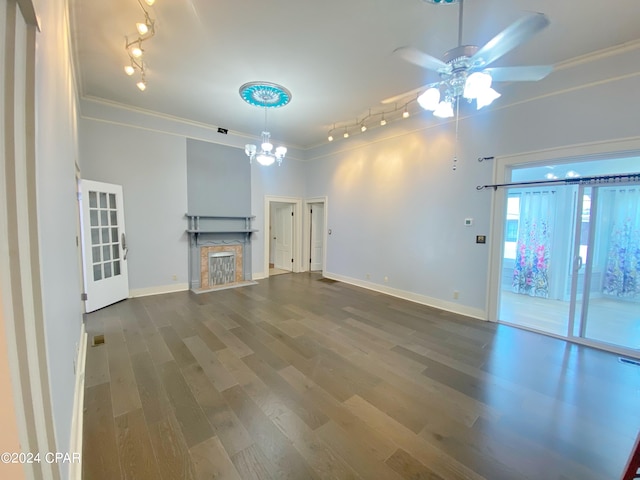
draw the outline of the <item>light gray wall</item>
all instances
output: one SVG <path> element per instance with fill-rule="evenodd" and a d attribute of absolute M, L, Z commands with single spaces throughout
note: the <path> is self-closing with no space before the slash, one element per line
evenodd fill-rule
<path fill-rule="evenodd" d="M 194 214 L 228 216 L 246 216 L 251 214 L 251 174 L 250 165 L 246 156 L 243 151 L 232 147 L 199 140 L 187 139 L 187 172 L 188 214 Z"/>
<path fill-rule="evenodd" d="M 252 235 L 252 267 L 254 278 L 263 278 L 268 272 L 264 272 L 265 255 L 269 256 L 269 252 L 265 250 L 265 235 L 269 234 L 268 230 L 269 226 L 265 214 L 265 196 L 272 196 L 286 197 L 294 200 L 306 198 L 305 183 L 306 163 L 286 158 L 280 166 L 274 165 L 267 167 L 261 166 L 255 161 L 251 166 L 252 213 L 256 217 L 253 224 L 258 231 Z"/>
<path fill-rule="evenodd" d="M 478 162 L 477 157 L 507 155 L 586 143 L 637 136 L 640 113 L 629 93 L 640 91 L 640 77 L 636 69 L 640 61 L 640 47 L 631 52 L 564 66 L 543 82 L 514 84 L 498 88 L 504 95 L 490 107 L 470 117 L 461 117 L 458 128 L 458 170 L 451 169 L 455 148 L 455 122 L 429 119 L 412 119 L 391 125 L 397 130 L 376 130 L 376 137 L 365 134 L 308 152 L 313 159 L 307 166 L 305 176 L 307 183 L 306 196 L 328 196 L 328 228 L 332 229 L 327 246 L 327 275 L 395 293 L 445 308 L 480 317 L 486 316 L 489 245 L 475 245 L 475 234 L 490 235 L 492 190 L 476 191 L 476 186 L 493 182 L 492 161 Z M 473 218 L 473 227 L 464 227 L 464 218 Z M 453 291 L 460 291 L 459 301 L 453 299 Z"/>
<path fill-rule="evenodd" d="M 451 300 L 454 289 L 461 292 L 460 303 L 468 306 L 467 313 L 478 315 L 484 306 L 488 245 L 475 245 L 475 234 L 489 234 L 490 195 L 475 190 L 476 185 L 490 182 L 492 171 L 491 163 L 478 163 L 475 159 L 489 150 L 490 142 L 486 139 L 471 145 L 474 133 L 462 122 L 459 134 L 457 171 L 452 170 L 455 146 L 447 130 L 453 125 L 408 134 L 338 153 L 307 164 L 307 197 L 328 196 L 328 222 L 326 227 L 333 232 L 327 237 L 325 274 L 370 287 L 387 289 L 396 294 L 414 294 L 424 297 L 416 299 L 430 303 Z M 474 218 L 473 227 L 464 226 L 464 218 Z M 442 303 L 442 307 L 460 307 Z"/>
<path fill-rule="evenodd" d="M 78 222 L 75 177 L 75 162 L 77 158 L 76 99 L 67 34 L 66 1 L 62 0 L 35 1 L 41 28 L 37 35 L 36 60 L 36 146 L 37 208 L 41 275 L 48 371 L 50 384 L 57 450 L 61 452 L 69 451 L 75 384 L 74 363 L 82 324 L 80 295 L 82 283 L 78 267 L 79 252 L 76 246 L 76 235 Z M 62 478 L 67 478 L 68 464 L 59 464 Z"/>
<path fill-rule="evenodd" d="M 255 279 L 264 275 L 265 243 L 265 196 L 296 198 L 328 196 L 328 225 L 333 232 L 327 244 L 327 274 L 478 317 L 486 315 L 489 245 L 475 245 L 476 234 L 490 235 L 492 192 L 476 190 L 475 186 L 493 182 L 493 162 L 476 162 L 478 157 L 516 154 L 563 146 L 637 136 L 640 113 L 628 93 L 639 90 L 637 66 L 640 62 L 638 46 L 612 55 L 602 55 L 561 66 L 542 82 L 502 85 L 497 88 L 504 94 L 490 107 L 479 112 L 464 112 L 459 122 L 457 144 L 454 121 L 436 120 L 428 113 L 304 152 L 306 163 L 287 157 L 280 167 L 265 168 L 255 163 L 251 167 L 251 214 L 256 216 L 253 227 L 260 231 L 252 235 L 252 271 Z M 166 163 L 139 159 L 150 151 L 166 157 L 164 150 L 153 143 L 159 139 L 172 138 L 171 145 L 189 137 L 214 143 L 228 143 L 245 162 L 240 138 L 228 138 L 202 128 L 84 100 L 83 114 L 119 123 L 119 127 L 94 121 L 94 132 L 81 132 L 82 163 L 89 161 L 106 166 L 115 161 L 122 169 L 118 176 L 125 187 L 125 202 L 131 181 L 141 197 L 166 195 L 166 202 L 183 201 L 180 212 L 186 212 L 186 153 L 182 152 L 183 172 L 177 176 L 174 163 L 165 173 Z M 128 171 L 138 163 L 147 161 L 156 168 L 166 190 L 156 187 L 140 172 Z M 164 283 L 167 272 L 157 272 L 150 267 L 153 274 L 136 280 L 138 288 Z M 105 155 L 124 141 L 139 153 L 122 152 L 120 159 Z M 172 236 L 184 231 L 185 222 L 176 214 L 169 223 Z M 451 170 L 455 153 L 459 159 L 457 171 Z M 464 218 L 474 218 L 472 227 L 464 227 Z M 143 132 L 135 127 L 153 128 L 157 133 Z M 460 291 L 460 299 L 453 300 L 453 291 Z M 157 256 L 149 251 L 149 261 Z"/>
<path fill-rule="evenodd" d="M 130 290 L 135 295 L 167 290 L 184 288 L 188 281 L 188 243 L 185 231 L 187 227 L 187 176 L 186 141 L 184 137 L 128 126 L 109 123 L 83 118 L 80 122 L 79 140 L 82 177 L 86 179 L 123 185 L 125 220 L 129 248 L 128 265 Z"/>

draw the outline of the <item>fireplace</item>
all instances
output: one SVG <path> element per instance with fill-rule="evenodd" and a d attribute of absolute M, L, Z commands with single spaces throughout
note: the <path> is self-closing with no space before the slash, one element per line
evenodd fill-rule
<path fill-rule="evenodd" d="M 218 245 L 202 246 L 200 249 L 200 289 L 210 289 L 231 286 L 243 281 L 243 252 L 242 245 Z"/>
<path fill-rule="evenodd" d="M 195 215 L 187 214 L 189 243 L 189 287 L 195 293 L 203 293 L 213 290 L 231 288 L 257 284 L 251 278 L 251 236 L 255 231 L 251 225 L 253 216 L 233 216 Z"/>
<path fill-rule="evenodd" d="M 217 252 L 209 253 L 209 286 L 217 286 L 231 284 L 236 282 L 235 261 L 235 253 L 230 251 Z"/>

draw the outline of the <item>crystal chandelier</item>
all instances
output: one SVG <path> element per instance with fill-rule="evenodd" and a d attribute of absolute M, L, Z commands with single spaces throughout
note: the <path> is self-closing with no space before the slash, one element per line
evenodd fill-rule
<path fill-rule="evenodd" d="M 258 163 L 264 166 L 272 165 L 276 161 L 280 166 L 286 154 L 287 148 L 283 146 L 278 146 L 273 152 L 273 145 L 270 141 L 270 133 L 267 131 L 262 131 L 262 142 L 260 147 L 260 151 L 257 151 L 257 146 L 253 144 L 245 144 L 245 152 L 250 160 L 250 164 L 255 158 Z M 266 120 L 265 122 L 265 130 L 266 128 Z"/>
<path fill-rule="evenodd" d="M 242 99 L 250 105 L 264 108 L 265 116 L 265 126 L 262 132 L 262 140 L 259 151 L 257 146 L 253 144 L 245 144 L 245 152 L 251 163 L 254 159 L 261 165 L 268 166 L 276 162 L 280 165 L 287 152 L 287 148 L 283 146 L 274 147 L 270 140 L 271 135 L 267 128 L 267 112 L 268 108 L 278 108 L 287 105 L 291 99 L 291 93 L 285 88 L 279 85 L 267 82 L 251 82 L 245 84 L 240 87 L 239 92 Z"/>

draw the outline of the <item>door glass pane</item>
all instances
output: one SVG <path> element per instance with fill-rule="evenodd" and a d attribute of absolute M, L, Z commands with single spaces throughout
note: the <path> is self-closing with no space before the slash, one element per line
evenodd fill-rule
<path fill-rule="evenodd" d="M 566 231 L 570 230 L 572 223 L 572 210 L 565 200 L 565 196 L 570 195 L 569 191 L 561 191 L 556 187 L 539 187 L 512 189 L 507 191 L 507 205 L 504 220 L 505 233 L 501 274 L 501 290 L 499 308 L 499 320 L 505 322 L 555 334 L 567 335 L 569 303 L 565 295 L 569 279 L 566 274 L 567 248 L 558 240 L 566 237 Z"/>
<path fill-rule="evenodd" d="M 100 202 L 99 203 L 99 207 L 102 208 L 107 208 L 107 194 L 104 192 L 100 192 L 99 195 Z"/>
<path fill-rule="evenodd" d="M 108 225 L 109 225 L 108 220 L 108 211 L 106 210 L 101 210 L 100 213 L 100 217 L 101 225 L 105 226 Z"/>
<path fill-rule="evenodd" d="M 117 276 L 121 274 L 120 267 L 120 261 L 117 260 L 113 262 L 114 276 Z"/>
<path fill-rule="evenodd" d="M 97 195 L 95 191 L 90 191 L 89 194 L 89 204 L 90 208 L 97 208 Z"/>
<path fill-rule="evenodd" d="M 112 193 L 110 193 L 109 196 L 109 208 L 114 209 L 116 209 L 116 195 Z"/>
<path fill-rule="evenodd" d="M 92 245 L 95 245 L 100 244 L 100 230 L 97 228 L 92 228 L 91 231 L 91 241 Z"/>
<path fill-rule="evenodd" d="M 111 210 L 110 213 L 110 221 L 111 225 L 117 225 L 117 211 L 115 210 Z"/>
<path fill-rule="evenodd" d="M 115 227 L 111 229 L 111 242 L 113 243 L 117 243 L 118 241 L 118 229 L 119 228 Z"/>
<path fill-rule="evenodd" d="M 98 218 L 98 211 L 96 210 L 90 210 L 90 225 L 93 226 L 97 226 L 99 225 Z"/>
<path fill-rule="evenodd" d="M 97 281 L 102 279 L 102 268 L 101 264 L 98 264 L 93 266 L 93 271 L 94 281 Z"/>
<path fill-rule="evenodd" d="M 112 263 L 108 262 L 104 264 L 104 276 L 105 278 L 109 278 L 112 276 L 111 271 L 111 264 Z"/>
<path fill-rule="evenodd" d="M 104 246 L 103 247 L 103 260 L 106 261 L 110 260 L 111 258 L 111 251 L 110 246 L 106 245 Z"/>
<path fill-rule="evenodd" d="M 622 185 L 615 187 L 597 187 L 594 224 L 592 243 L 592 258 L 590 280 L 582 287 L 584 318 L 583 336 L 587 338 L 633 349 L 640 349 L 640 185 Z"/>
<path fill-rule="evenodd" d="M 101 262 L 101 250 L 99 246 L 97 247 L 93 246 L 95 247 L 92 247 L 92 259 L 93 263 L 96 263 Z"/>

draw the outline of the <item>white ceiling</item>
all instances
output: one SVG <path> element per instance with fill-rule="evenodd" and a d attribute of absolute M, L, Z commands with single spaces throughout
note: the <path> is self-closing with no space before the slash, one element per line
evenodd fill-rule
<path fill-rule="evenodd" d="M 371 109 L 375 112 L 385 108 L 381 101 L 438 79 L 436 75 L 391 55 L 395 48 L 410 45 L 437 57 L 457 45 L 458 6 L 436 6 L 422 0 L 234 0 L 159 0 L 147 10 L 156 21 L 157 35 L 144 43 L 148 88 L 142 93 L 135 86 L 136 79 L 124 75 L 123 66 L 129 61 L 124 48 L 126 36 L 136 36 L 135 23 L 144 19 L 138 0 L 70 0 L 72 37 L 81 96 L 97 98 L 257 136 L 264 126 L 264 112 L 243 102 L 238 93 L 239 86 L 249 81 L 266 81 L 281 84 L 292 92 L 291 104 L 268 112 L 268 125 L 274 140 L 305 149 L 326 142 L 327 132 L 335 124 L 354 123 Z M 640 38 L 640 0 L 465 0 L 464 7 L 463 43 L 481 46 L 528 11 L 544 12 L 552 23 L 539 34 L 495 62 L 492 66 L 552 64 Z"/>

